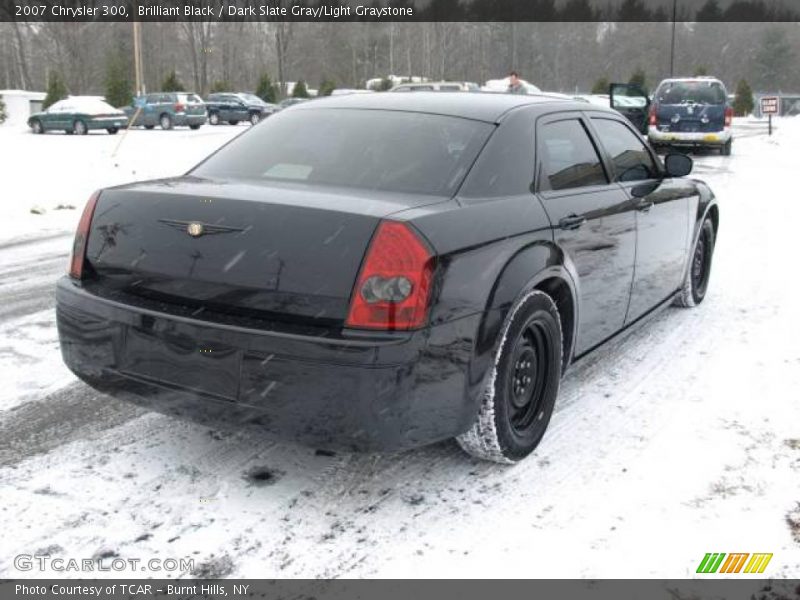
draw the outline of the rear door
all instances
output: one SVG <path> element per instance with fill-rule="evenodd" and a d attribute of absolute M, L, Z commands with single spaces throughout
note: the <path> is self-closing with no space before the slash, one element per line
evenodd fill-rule
<path fill-rule="evenodd" d="M 656 120 L 654 124 L 662 133 L 712 133 L 722 131 L 726 123 L 727 93 L 721 83 L 715 80 L 699 79 L 701 80 L 669 80 L 662 82 L 655 95 L 656 109 Z"/>
<path fill-rule="evenodd" d="M 635 128 L 643 135 L 647 133 L 650 103 L 650 100 L 646 92 L 639 85 L 631 84 L 614 83 L 610 85 L 610 103 L 611 107 L 619 112 L 632 123 Z"/>
<path fill-rule="evenodd" d="M 178 103 L 184 104 L 184 110 L 187 116 L 202 116 L 206 114 L 206 108 L 205 104 L 201 98 L 195 94 L 178 94 Z"/>
<path fill-rule="evenodd" d="M 584 353 L 614 334 L 623 327 L 631 290 L 635 256 L 635 219 L 632 202 L 622 188 L 609 180 L 608 169 L 590 135 L 587 121 L 580 111 L 542 117 L 537 124 L 537 190 L 552 224 L 555 242 L 566 254 L 566 260 L 577 274 L 576 286 L 579 298 L 577 338 L 575 344 L 576 356 Z"/>
<path fill-rule="evenodd" d="M 613 177 L 634 207 L 637 232 L 635 271 L 630 301 L 625 324 L 632 322 L 671 296 L 681 285 L 689 239 L 689 199 L 694 189 L 690 182 L 663 178 L 663 171 L 655 156 L 637 133 L 627 123 L 610 115 L 594 113 L 590 120 L 600 144 L 611 160 Z"/>

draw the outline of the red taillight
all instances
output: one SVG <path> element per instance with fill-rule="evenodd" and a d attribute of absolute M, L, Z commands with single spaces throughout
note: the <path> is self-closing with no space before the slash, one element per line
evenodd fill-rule
<path fill-rule="evenodd" d="M 185 108 L 184 104 L 180 103 L 176 103 L 174 106 L 174 110 L 177 112 L 182 112 L 186 109 Z"/>
<path fill-rule="evenodd" d="M 650 106 L 649 119 L 649 125 L 654 127 L 657 126 L 657 109 L 655 105 Z"/>
<path fill-rule="evenodd" d="M 725 127 L 731 127 L 732 125 L 733 118 L 734 114 L 733 108 L 728 106 L 725 110 L 725 118 L 724 123 Z"/>
<path fill-rule="evenodd" d="M 83 267 L 91 222 L 97 201 L 100 195 L 100 191 L 96 191 L 92 195 L 85 206 L 76 231 L 70 259 L 69 275 L 76 279 L 81 279 L 83 274 Z"/>
<path fill-rule="evenodd" d="M 421 327 L 426 323 L 433 268 L 433 257 L 426 246 L 408 225 L 400 222 L 382 221 L 371 242 L 355 286 L 346 323 L 347 327 L 389 330 L 409 330 Z"/>

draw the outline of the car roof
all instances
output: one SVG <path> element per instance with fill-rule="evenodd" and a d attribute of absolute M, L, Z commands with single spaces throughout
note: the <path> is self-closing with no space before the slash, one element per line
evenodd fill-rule
<path fill-rule="evenodd" d="M 585 102 L 542 95 L 520 95 L 500 93 L 466 92 L 453 92 L 445 94 L 434 92 L 416 92 L 412 94 L 397 94 L 385 93 L 331 96 L 298 106 L 296 110 L 314 110 L 320 108 L 336 108 L 403 111 L 445 115 L 489 122 L 498 122 L 508 111 L 524 106 L 532 106 L 541 107 L 543 113 L 553 108 L 568 110 L 584 110 L 588 107 Z M 593 106 L 591 110 L 604 110 L 600 107 Z"/>

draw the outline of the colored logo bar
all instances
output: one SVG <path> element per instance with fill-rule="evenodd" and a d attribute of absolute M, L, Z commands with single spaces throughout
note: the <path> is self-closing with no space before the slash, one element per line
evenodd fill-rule
<path fill-rule="evenodd" d="M 746 553 L 706 553 L 696 571 L 697 573 L 710 574 L 718 573 L 723 574 L 745 573 L 746 574 L 759 574 L 764 572 L 774 554 L 770 553 L 756 553 L 752 554 Z"/>

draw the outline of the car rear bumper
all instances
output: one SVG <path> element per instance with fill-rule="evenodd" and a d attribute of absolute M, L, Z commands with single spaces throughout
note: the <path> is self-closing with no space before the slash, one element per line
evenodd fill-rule
<path fill-rule="evenodd" d="M 205 113 L 201 115 L 197 115 L 175 114 L 173 117 L 173 125 L 178 126 L 184 126 L 201 125 L 207 122 L 207 116 Z"/>
<path fill-rule="evenodd" d="M 107 129 L 114 128 L 118 129 L 127 127 L 128 122 L 128 118 L 124 116 L 122 116 L 115 118 L 109 118 L 93 119 L 87 123 L 89 129 Z"/>
<path fill-rule="evenodd" d="M 57 285 L 57 320 L 63 360 L 76 375 L 97 389 L 144 407 L 222 428 L 257 428 L 320 448 L 393 451 L 419 446 L 458 435 L 469 427 L 477 409 L 467 399 L 467 376 L 472 344 L 463 342 L 477 329 L 478 315 L 416 332 L 393 335 L 357 335 L 334 339 L 262 330 L 191 319 L 148 310 L 99 297 L 64 276 Z"/>
<path fill-rule="evenodd" d="M 694 133 L 682 132 L 663 132 L 656 128 L 651 126 L 648 132 L 649 141 L 653 144 L 675 145 L 698 146 L 722 146 L 729 142 L 732 138 L 732 133 L 730 129 L 714 132 L 698 132 Z"/>

